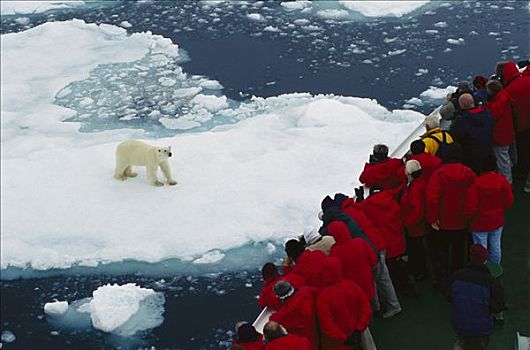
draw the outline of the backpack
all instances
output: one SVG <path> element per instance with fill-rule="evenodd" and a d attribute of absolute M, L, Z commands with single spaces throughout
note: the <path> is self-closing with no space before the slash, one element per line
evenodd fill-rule
<path fill-rule="evenodd" d="M 435 156 L 436 156 L 444 161 L 445 160 L 446 146 L 448 145 L 447 141 L 447 137 L 448 131 L 444 130 L 441 130 L 442 136 L 442 140 L 440 140 L 432 135 L 429 135 L 425 137 L 433 140 L 437 142 L 438 146 L 437 152 L 436 152 Z"/>

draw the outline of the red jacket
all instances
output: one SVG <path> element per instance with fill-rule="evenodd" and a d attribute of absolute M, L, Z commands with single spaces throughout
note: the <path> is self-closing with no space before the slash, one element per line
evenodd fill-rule
<path fill-rule="evenodd" d="M 368 299 L 359 286 L 349 280 L 342 279 L 341 267 L 338 259 L 334 258 L 330 258 L 326 263 L 326 269 L 327 273 L 324 276 L 326 286 L 320 293 L 316 301 L 317 313 L 322 337 L 321 350 L 336 349 L 350 349 L 352 347 L 340 346 L 352 332 L 357 331 L 363 332 L 367 327 L 371 317 L 371 308 Z"/>
<path fill-rule="evenodd" d="M 439 221 L 440 228 L 450 230 L 464 229 L 467 225 L 467 221 L 464 212 L 464 205 L 467 192 L 477 176 L 470 168 L 460 163 L 448 163 L 441 166 L 431 177 L 427 186 L 426 196 L 427 222 L 431 224 Z"/>
<path fill-rule="evenodd" d="M 512 113 L 511 105 L 515 102 L 510 96 L 504 88 L 492 100 L 487 103 L 487 107 L 490 111 L 494 120 L 493 131 L 493 140 L 496 145 L 504 146 L 512 144 L 515 138 L 515 133 L 513 128 Z"/>
<path fill-rule="evenodd" d="M 277 312 L 273 313 L 270 318 L 270 320 L 275 321 L 282 325 L 290 333 L 307 338 L 315 349 L 318 348 L 318 341 L 316 323 L 316 314 L 315 303 L 317 292 L 316 288 L 304 286 L 299 289 L 281 305 Z"/>
<path fill-rule="evenodd" d="M 306 338 L 291 334 L 278 338 L 272 340 L 265 345 L 265 350 L 308 350 L 312 349 L 310 342 Z"/>
<path fill-rule="evenodd" d="M 495 172 L 487 172 L 478 177 L 472 185 L 468 192 L 465 205 L 465 215 L 470 219 L 469 226 L 472 232 L 481 232 L 494 230 L 504 225 L 504 211 L 512 206 L 514 199 L 511 187 L 505 177 Z"/>
<path fill-rule="evenodd" d="M 421 153 L 419 154 L 413 155 L 409 158 L 412 160 L 416 160 L 420 163 L 422 170 L 422 176 L 425 180 L 427 182 L 432 175 L 441 165 L 442 160 L 440 158 L 429 153 Z M 403 170 L 404 172 L 404 167 Z"/>
<path fill-rule="evenodd" d="M 369 197 L 360 203 L 366 215 L 379 230 L 381 232 L 386 243 L 386 258 L 393 258 L 402 255 L 405 250 L 405 242 L 404 231 L 401 222 L 400 206 L 393 196 L 393 192 L 386 191 L 377 193 Z"/>
<path fill-rule="evenodd" d="M 374 226 L 370 219 L 366 215 L 362 209 L 360 203 L 355 203 L 352 198 L 348 198 L 342 203 L 341 208 L 342 211 L 350 216 L 364 233 L 376 248 L 380 251 L 385 250 L 387 246 L 382 234 L 376 226 Z"/>
<path fill-rule="evenodd" d="M 320 277 L 322 269 L 323 263 L 327 257 L 325 254 L 320 251 L 316 250 L 315 251 L 305 250 L 298 259 L 295 263 L 294 267 L 290 268 L 285 268 L 285 274 L 287 275 L 291 273 L 294 273 L 304 278 L 306 285 L 317 288 L 317 289 L 321 289 L 323 285 Z"/>
<path fill-rule="evenodd" d="M 276 311 L 280 306 L 281 303 L 273 289 L 274 285 L 279 281 L 284 280 L 288 281 L 295 289 L 297 289 L 304 285 L 305 281 L 303 277 L 302 277 L 292 272 L 284 276 L 279 276 L 267 279 L 261 292 L 259 296 L 258 303 L 260 308 L 268 307 Z"/>
<path fill-rule="evenodd" d="M 513 117 L 517 132 L 518 132 L 530 129 L 530 76 L 526 75 L 521 76 L 516 66 L 513 62 L 509 62 L 503 66 L 502 81 L 505 87 L 506 92 L 512 97 L 514 101 L 512 105 L 514 109 L 514 113 Z"/>
<path fill-rule="evenodd" d="M 423 236 L 428 233 L 427 224 L 425 217 L 425 193 L 427 184 L 423 174 L 420 177 L 414 180 L 407 186 L 403 189 L 400 201 L 401 217 L 402 223 L 410 237 L 418 237 Z"/>
<path fill-rule="evenodd" d="M 369 188 L 378 187 L 384 190 L 395 188 L 400 186 L 405 181 L 405 177 L 404 173 L 399 174 L 398 170 L 402 167 L 403 163 L 401 159 L 393 158 L 388 158 L 385 160 L 374 164 L 366 163 L 364 169 L 358 180 Z"/>
<path fill-rule="evenodd" d="M 259 338 L 257 341 L 251 342 L 240 342 L 236 340 L 234 340 L 233 344 L 236 345 L 242 346 L 245 350 L 264 350 L 263 337 L 261 334 Z"/>
<path fill-rule="evenodd" d="M 336 242 L 331 249 L 330 256 L 338 258 L 340 260 L 342 268 L 342 276 L 346 279 L 356 283 L 363 291 L 369 300 L 375 297 L 375 292 L 373 274 L 373 269 L 377 262 L 377 258 L 375 252 L 367 242 L 361 238 L 352 238 L 347 227 L 343 222 L 338 221 L 334 221 L 328 225 L 327 232 L 334 237 Z M 328 272 L 324 270 L 324 274 Z"/>

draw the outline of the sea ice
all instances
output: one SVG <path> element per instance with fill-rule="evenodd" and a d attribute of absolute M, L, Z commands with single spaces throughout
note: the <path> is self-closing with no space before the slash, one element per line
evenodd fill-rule
<path fill-rule="evenodd" d="M 112 332 L 124 336 L 130 336 L 141 330 L 145 330 L 157 327 L 163 322 L 163 312 L 164 298 L 162 294 L 150 289 L 140 287 L 133 283 L 122 285 L 115 284 L 113 285 L 108 284 L 99 288 L 93 292 L 93 298 L 87 303 L 80 307 L 79 311 L 89 313 L 94 327 L 105 332 Z"/>
<path fill-rule="evenodd" d="M 85 1 L 77 1 L 73 0 L 63 1 L 47 1 L 43 0 L 37 1 L 16 1 L 11 0 L 7 1 L 0 1 L 0 11 L 1 15 L 26 14 L 35 14 L 44 12 L 49 10 L 56 9 L 64 8 L 79 7 L 85 5 Z"/>
<path fill-rule="evenodd" d="M 402 1 L 398 0 L 390 1 L 362 1 L 342 0 L 338 0 L 342 5 L 349 10 L 358 12 L 367 17 L 380 17 L 387 16 L 400 17 L 417 9 L 428 3 L 430 1 Z"/>
<path fill-rule="evenodd" d="M 92 266 L 131 259 L 154 263 L 173 258 L 191 262 L 209 261 L 208 265 L 230 261 L 227 251 L 256 242 L 278 242 L 295 235 L 315 218 L 321 199 L 327 194 L 338 192 L 350 193 L 358 175 L 374 143 L 387 143 L 391 149 L 422 121 L 423 116 L 417 112 L 400 110 L 388 111 L 373 99 L 301 93 L 262 98 L 254 97 L 249 101 L 235 105 L 224 96 L 200 94 L 201 87 L 189 86 L 176 90 L 167 102 L 180 103 L 182 99 L 194 99 L 194 105 L 179 123 L 159 111 L 172 108 L 169 104 L 154 110 L 164 100 L 157 81 L 142 87 L 153 90 L 145 115 L 157 111 L 155 118 L 168 127 L 186 127 L 216 117 L 231 118 L 238 123 L 217 126 L 209 131 L 151 139 L 140 129 L 105 130 L 95 133 L 80 133 L 78 123 L 63 123 L 75 114 L 74 110 L 52 103 L 58 93 L 74 100 L 87 92 L 64 89 L 75 81 L 84 81 L 96 69 L 118 83 L 114 95 L 125 97 L 122 89 L 135 88 L 135 83 L 121 79 L 116 71 L 102 69 L 122 65 L 139 73 L 146 73 L 142 68 L 178 57 L 178 48 L 167 39 L 148 33 L 127 34 L 123 28 L 114 29 L 74 20 L 66 22 L 47 23 L 26 31 L 2 36 L 2 94 L 1 115 L 2 178 L 1 269 L 11 266 L 41 270 L 74 266 Z M 147 184 L 145 169 L 138 168 L 138 177 L 120 183 L 113 178 L 115 148 L 121 141 L 133 138 L 156 145 L 172 145 L 171 167 L 179 186 L 155 188 Z M 110 329 L 119 322 L 107 325 L 103 316 L 94 316 L 102 328 Z M 137 110 L 123 105 L 123 118 Z M 94 106 L 107 103 L 94 97 Z"/>
<path fill-rule="evenodd" d="M 44 307 L 44 312 L 49 315 L 53 316 L 57 316 L 62 315 L 68 310 L 68 302 L 66 301 L 53 301 L 55 302 L 50 302 L 45 304 Z"/>

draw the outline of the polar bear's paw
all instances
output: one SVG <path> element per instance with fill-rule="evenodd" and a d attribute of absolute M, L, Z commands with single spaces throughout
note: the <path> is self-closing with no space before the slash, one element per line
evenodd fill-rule
<path fill-rule="evenodd" d="M 179 183 L 176 181 L 172 180 L 167 183 L 171 186 L 177 185 Z"/>
<path fill-rule="evenodd" d="M 127 177 L 123 175 L 115 175 L 115 177 L 114 175 L 115 179 L 122 181 L 124 181 Z"/>
<path fill-rule="evenodd" d="M 127 177 L 131 177 L 132 178 L 137 176 L 138 174 L 135 172 L 127 172 L 126 175 Z"/>
<path fill-rule="evenodd" d="M 158 181 L 155 181 L 151 184 L 154 186 L 160 187 L 164 185 L 163 183 L 157 180 Z"/>

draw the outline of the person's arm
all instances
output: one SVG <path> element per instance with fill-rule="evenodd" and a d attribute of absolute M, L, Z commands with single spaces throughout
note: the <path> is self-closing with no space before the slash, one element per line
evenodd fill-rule
<path fill-rule="evenodd" d="M 507 180 L 506 180 L 504 184 L 504 209 L 508 209 L 508 208 L 512 207 L 512 206 L 514 202 L 514 197 L 513 192 L 511 186 Z"/>
<path fill-rule="evenodd" d="M 348 335 L 341 331 L 339 327 L 334 323 L 333 316 L 329 307 L 329 301 L 326 295 L 321 294 L 318 298 L 316 304 L 317 311 L 317 315 L 319 322 L 321 332 L 328 337 L 339 343 L 339 344 L 345 341 Z"/>
<path fill-rule="evenodd" d="M 437 223 L 439 219 L 440 190 L 441 188 L 439 172 L 438 171 L 433 174 L 429 180 L 428 185 L 426 189 L 426 218 L 428 223 L 432 225 Z"/>
<path fill-rule="evenodd" d="M 411 198 L 408 215 L 403 218 L 403 224 L 407 227 L 411 227 L 419 223 L 423 219 L 424 215 L 425 200 L 424 199 L 423 193 L 419 191 L 417 187 L 411 189 L 410 194 Z"/>

